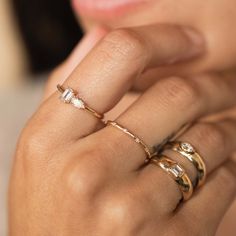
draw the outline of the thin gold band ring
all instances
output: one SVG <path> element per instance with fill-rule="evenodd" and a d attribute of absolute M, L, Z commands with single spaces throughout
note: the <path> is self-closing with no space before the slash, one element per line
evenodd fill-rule
<path fill-rule="evenodd" d="M 58 90 L 61 94 L 60 98 L 64 103 L 71 104 L 75 107 L 79 109 L 82 109 L 88 112 L 97 118 L 102 120 L 104 117 L 104 115 L 102 114 L 100 114 L 90 107 L 79 97 L 78 98 L 78 93 L 73 90 L 73 89 L 69 87 L 65 89 L 64 87 L 58 84 L 57 87 Z"/>
<path fill-rule="evenodd" d="M 131 131 L 117 123 L 118 122 L 112 121 L 107 121 L 106 124 L 114 127 L 121 131 L 132 138 L 136 143 L 140 145 L 145 152 L 147 157 L 146 162 L 150 160 L 152 158 L 153 154 L 153 153 L 150 147 L 143 142 L 140 138 L 131 132 Z"/>

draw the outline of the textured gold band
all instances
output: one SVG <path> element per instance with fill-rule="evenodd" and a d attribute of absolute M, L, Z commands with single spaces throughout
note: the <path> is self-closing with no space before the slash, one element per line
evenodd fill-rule
<path fill-rule="evenodd" d="M 61 100 L 66 103 L 72 104 L 77 108 L 82 109 L 88 112 L 97 118 L 102 120 L 104 117 L 104 115 L 102 114 L 100 114 L 90 107 L 79 97 L 78 98 L 78 93 L 73 90 L 73 89 L 68 87 L 66 90 L 63 86 L 59 85 L 57 85 L 57 87 L 58 91 L 62 94 L 61 96 Z M 67 91 L 68 89 L 68 93 L 64 95 Z"/>
<path fill-rule="evenodd" d="M 175 181 L 178 185 L 181 192 L 182 192 L 183 200 L 185 201 L 189 199 L 192 195 L 193 191 L 193 187 L 190 179 L 186 173 L 184 169 L 181 165 L 174 161 L 170 159 L 163 155 L 157 157 L 155 157 L 151 159 L 151 163 L 157 166 L 158 166 L 170 175 Z"/>
<path fill-rule="evenodd" d="M 114 127 L 125 133 L 127 135 L 131 137 L 136 143 L 140 145 L 145 152 L 147 157 L 147 158 L 146 162 L 147 161 L 151 159 L 153 155 L 151 148 L 147 147 L 149 146 L 147 145 L 137 136 L 131 132 L 131 131 L 117 123 L 118 122 L 112 121 L 107 121 L 107 123 L 106 124 Z"/>
<path fill-rule="evenodd" d="M 164 149 L 168 149 L 176 152 L 186 158 L 193 164 L 197 171 L 197 178 L 194 184 L 194 187 L 200 187 L 205 182 L 206 178 L 206 166 L 202 158 L 196 150 L 190 143 L 185 142 L 173 141 L 175 142 L 171 142 L 165 145 Z"/>

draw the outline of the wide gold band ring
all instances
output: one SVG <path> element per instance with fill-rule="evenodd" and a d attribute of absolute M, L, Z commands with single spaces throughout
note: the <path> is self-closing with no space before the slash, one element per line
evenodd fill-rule
<path fill-rule="evenodd" d="M 163 155 L 157 157 L 155 157 L 151 159 L 151 163 L 157 166 L 158 166 L 170 175 L 175 181 L 178 185 L 183 197 L 181 199 L 185 201 L 191 198 L 193 192 L 193 188 L 192 183 L 190 179 L 186 173 L 184 169 L 181 165 L 174 161 Z"/>
<path fill-rule="evenodd" d="M 170 142 L 165 145 L 164 150 L 169 149 L 178 153 L 189 160 L 194 166 L 196 168 L 197 172 L 197 178 L 194 184 L 193 183 L 194 187 L 200 187 L 205 182 L 206 178 L 206 166 L 202 158 L 196 150 L 190 143 L 185 142 L 173 141 L 175 142 Z"/>
<path fill-rule="evenodd" d="M 144 143 L 146 142 L 144 142 L 137 136 L 131 132 L 131 131 L 117 123 L 118 122 L 112 121 L 107 121 L 106 124 L 114 127 L 121 131 L 133 139 L 136 143 L 140 145 L 145 152 L 147 157 L 146 162 L 150 160 L 152 158 L 153 154 L 153 150 Z"/>
<path fill-rule="evenodd" d="M 102 120 L 104 117 L 104 115 L 102 114 L 100 114 L 90 107 L 78 96 L 78 92 L 74 91 L 73 89 L 69 87 L 65 89 L 63 86 L 59 85 L 57 85 L 57 88 L 58 90 L 61 94 L 60 98 L 64 103 L 71 104 L 75 107 L 79 109 L 82 109 L 88 112 L 97 118 Z"/>

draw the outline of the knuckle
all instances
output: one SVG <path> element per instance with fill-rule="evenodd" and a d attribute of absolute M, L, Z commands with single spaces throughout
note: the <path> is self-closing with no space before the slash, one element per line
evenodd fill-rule
<path fill-rule="evenodd" d="M 124 59 L 128 60 L 132 59 L 133 60 L 139 60 L 145 57 L 146 50 L 145 43 L 144 39 L 138 34 L 134 31 L 130 29 L 116 29 L 109 34 L 104 38 L 105 42 L 109 44 L 109 48 L 111 48 L 112 52 L 113 53 L 121 55 Z"/>
<path fill-rule="evenodd" d="M 94 149 L 90 151 L 86 151 L 86 153 L 80 153 L 80 159 L 78 163 L 71 163 L 65 174 L 66 175 L 64 179 L 66 180 L 66 187 L 70 193 L 78 197 L 94 198 L 102 187 L 106 181 L 107 177 L 107 173 L 103 165 L 105 163 L 97 162 L 96 160 L 98 153 Z"/>
<path fill-rule="evenodd" d="M 171 106 L 175 105 L 176 106 L 181 110 L 185 110 L 187 106 L 190 110 L 191 108 L 196 107 L 198 100 L 199 102 L 197 88 L 194 87 L 192 83 L 189 82 L 189 80 L 179 77 L 173 77 L 163 81 L 164 85 L 162 86 L 164 90 L 165 95 L 164 97 L 166 105 Z"/>
<path fill-rule="evenodd" d="M 34 125 L 29 125 L 29 126 L 25 128 L 21 135 L 18 145 L 18 147 L 21 151 L 23 153 L 22 157 L 27 161 L 42 160 L 42 156 L 45 161 L 46 156 L 48 158 L 52 156 L 55 149 L 52 148 L 53 144 L 55 146 L 53 140 L 49 139 L 48 139 L 47 135 L 42 129 L 34 127 L 36 126 Z"/>
<path fill-rule="evenodd" d="M 53 164 L 49 165 L 50 164 L 50 160 L 54 159 L 55 155 L 54 151 L 52 151 L 49 147 L 48 143 L 46 143 L 44 138 L 42 138 L 38 135 L 26 132 L 23 132 L 19 140 L 16 151 L 15 159 L 15 163 L 19 164 L 17 165 L 23 167 L 22 171 L 26 174 L 29 175 L 41 173 L 41 175 L 47 174 L 48 169 L 53 170 L 55 166 Z"/>
<path fill-rule="evenodd" d="M 116 225 L 126 225 L 128 230 L 130 230 L 135 231 L 136 227 L 142 223 L 145 214 L 145 210 L 140 203 L 142 201 L 137 201 L 136 198 L 132 198 L 132 200 L 130 196 L 124 196 L 124 194 L 123 193 L 122 196 L 117 195 L 110 200 L 112 201 L 107 202 L 104 209 L 106 214 L 106 218 L 112 218 Z M 130 223 L 127 225 L 128 221 Z M 132 219 L 132 222 L 129 220 Z M 132 234 L 130 235 L 134 235 L 136 234 Z"/>

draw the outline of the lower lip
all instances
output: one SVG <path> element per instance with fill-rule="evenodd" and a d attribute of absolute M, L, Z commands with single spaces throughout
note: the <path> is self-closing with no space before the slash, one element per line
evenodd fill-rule
<path fill-rule="evenodd" d="M 74 9 L 81 15 L 86 15 L 91 17 L 100 18 L 110 18 L 124 14 L 138 6 L 147 3 L 148 0 L 72 0 L 72 4 Z"/>

